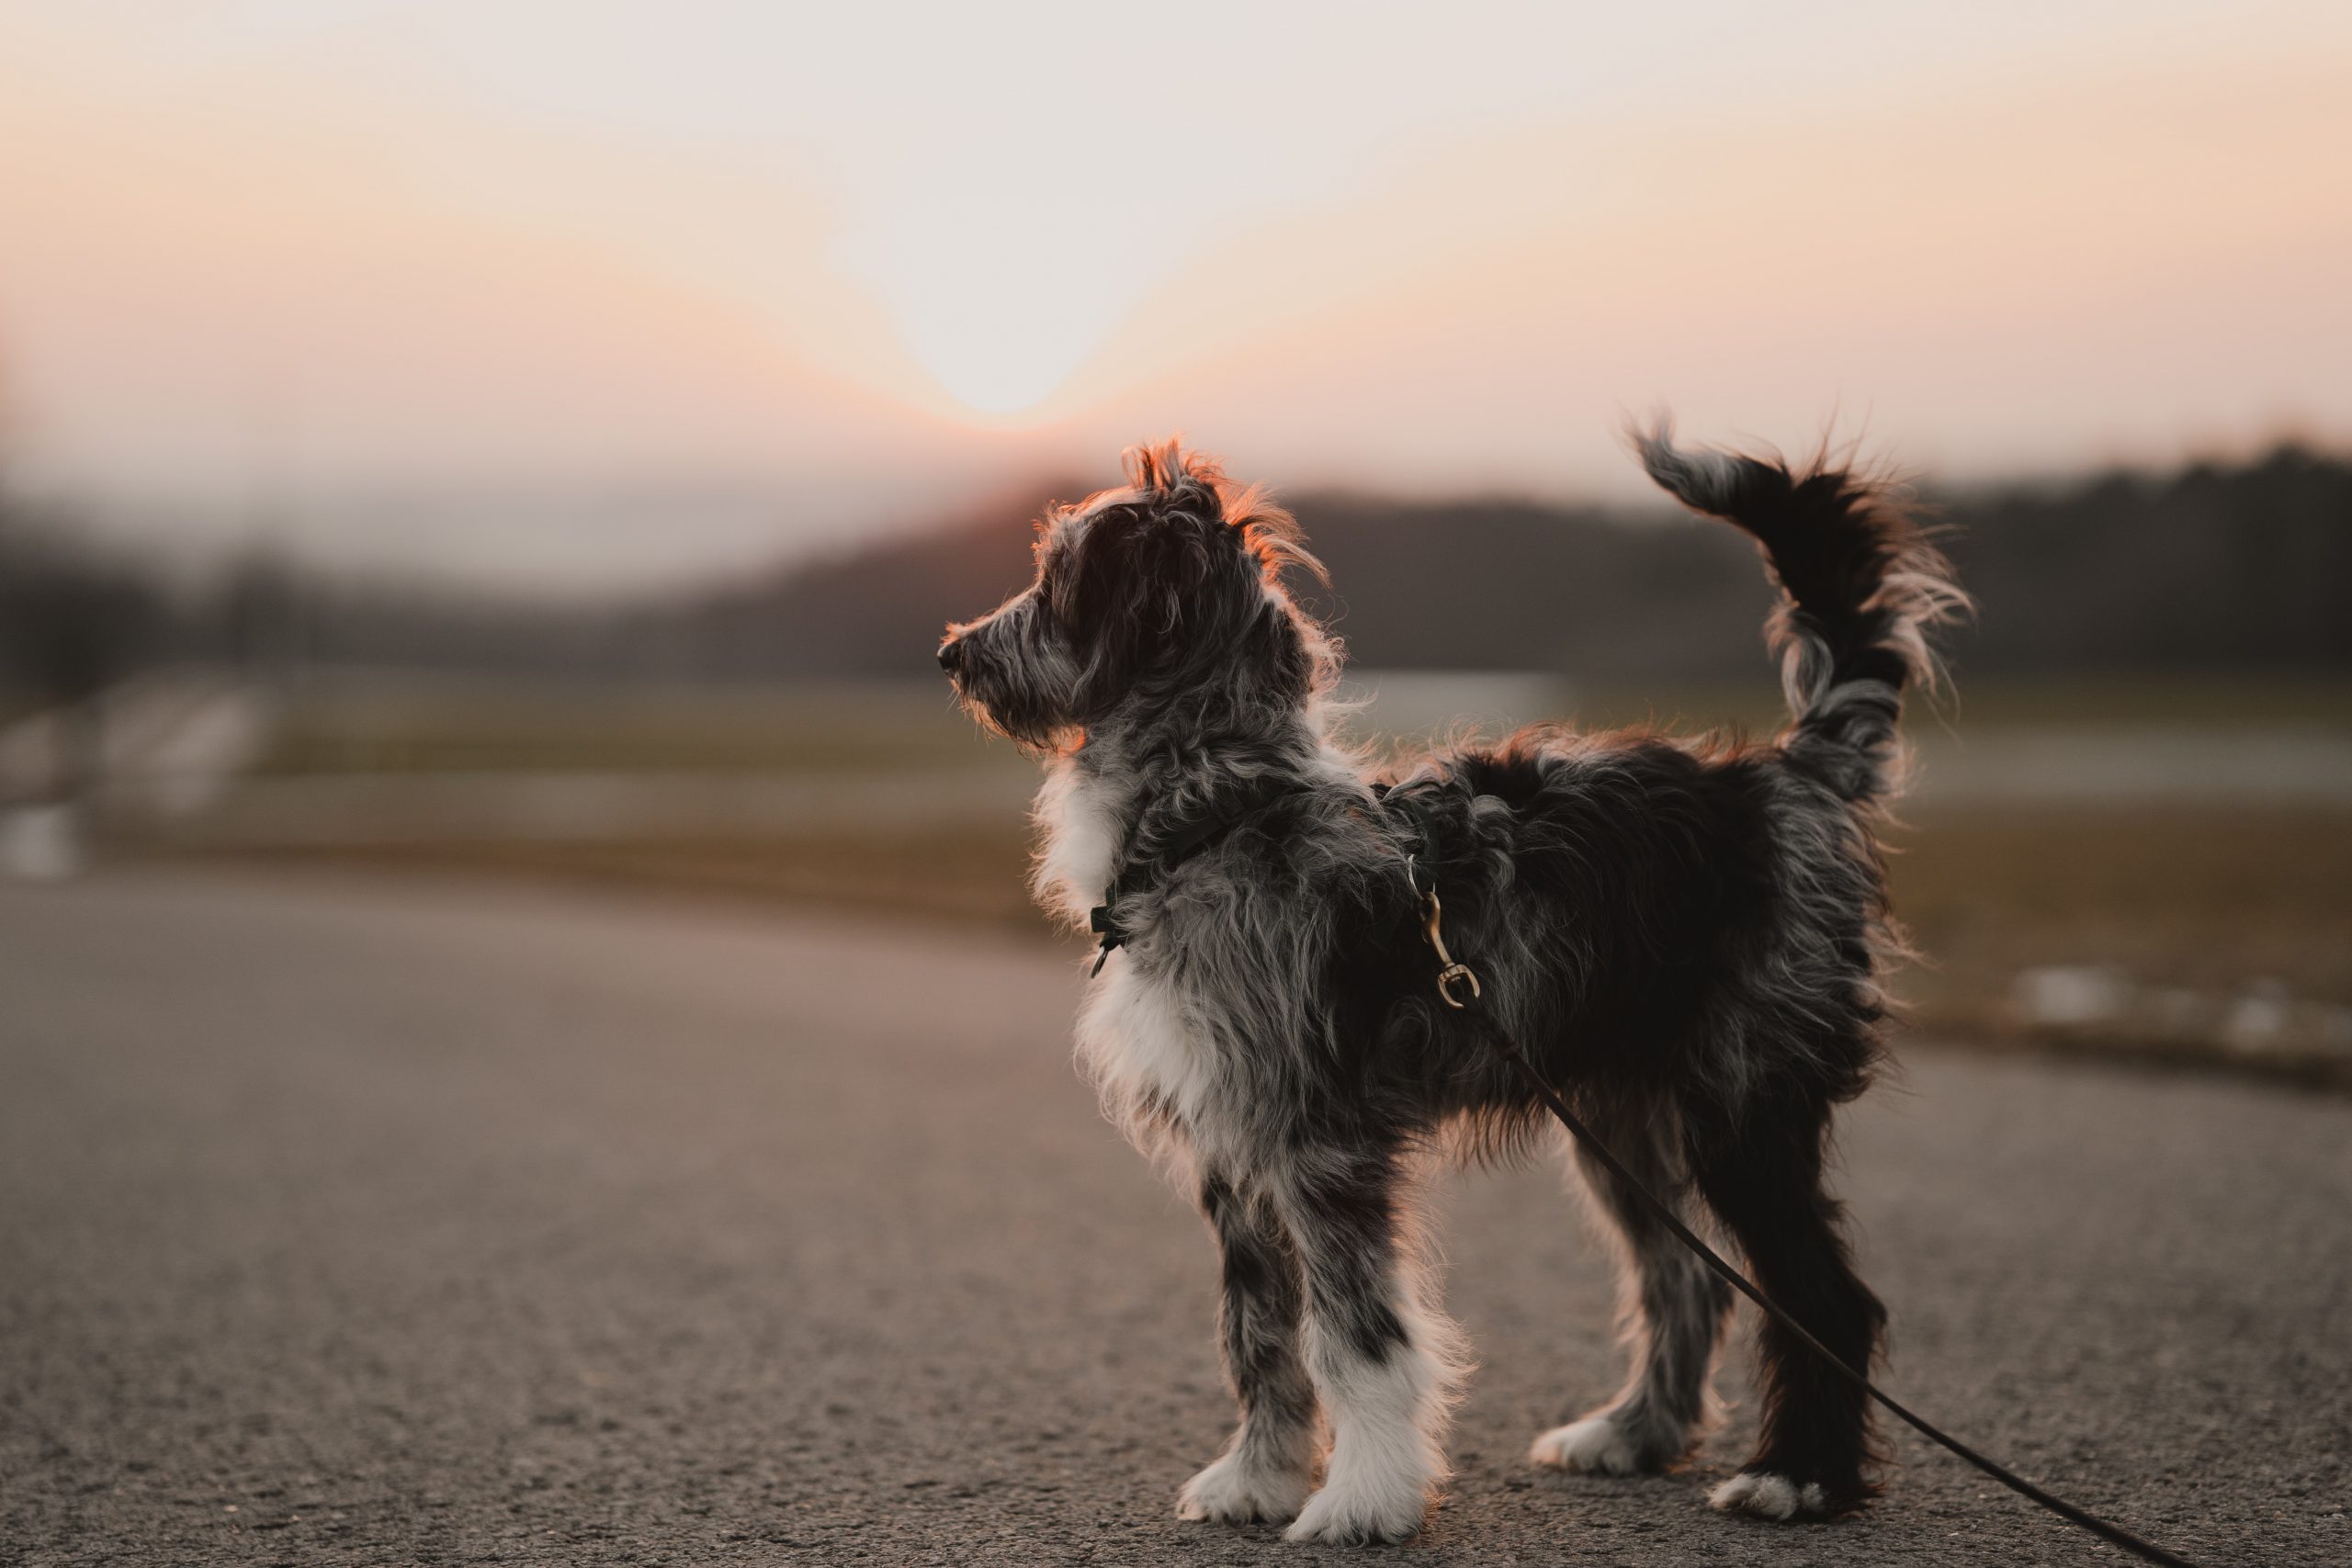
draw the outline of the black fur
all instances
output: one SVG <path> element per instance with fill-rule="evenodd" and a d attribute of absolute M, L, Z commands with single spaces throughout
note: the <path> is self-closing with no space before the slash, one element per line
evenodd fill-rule
<path fill-rule="evenodd" d="M 1924 632 L 1962 604 L 1944 565 L 1889 492 L 1849 475 L 1674 448 L 1662 427 L 1637 439 L 1660 483 L 1755 535 L 1789 596 L 1772 626 L 1792 701 L 1792 726 L 1770 744 L 1539 728 L 1377 774 L 1329 742 L 1320 716 L 1338 651 L 1280 585 L 1283 569 L 1311 563 L 1286 515 L 1172 446 L 1130 454 L 1130 485 L 1047 517 L 1036 583 L 983 621 L 952 630 L 945 661 L 976 712 L 1048 758 L 1040 896 L 1079 919 L 1120 866 L 1149 863 L 1203 818 L 1250 801 L 1250 813 L 1120 903 L 1127 945 L 1089 993 L 1080 1040 L 1109 1108 L 1147 1147 L 1191 1168 L 1225 1257 L 1225 1352 L 1245 1416 L 1227 1454 L 1184 1489 L 1186 1512 L 1216 1519 L 1297 1515 L 1294 1537 L 1347 1542 L 1408 1535 L 1444 1471 L 1439 1439 L 1461 1361 L 1419 1260 L 1418 1193 L 1431 1154 L 1497 1157 L 1530 1145 L 1549 1125 L 1510 1068 L 1435 997 L 1403 857 L 1435 874 L 1452 947 L 1479 971 L 1490 1012 L 1661 1190 L 1720 1220 L 1759 1282 L 1857 1368 L 1877 1353 L 1883 1310 L 1856 1275 L 1823 1174 L 1831 1109 L 1864 1089 L 1881 1054 L 1880 967 L 1896 949 L 1871 823 L 1894 780 L 1900 691 L 1933 671 Z M 1536 1457 L 1574 1469 L 1660 1469 L 1684 1455 L 1701 1421 L 1726 1294 L 1604 1179 L 1594 1206 L 1624 1244 L 1634 1381 L 1593 1419 L 1540 1438 Z M 1782 1334 L 1762 1335 L 1767 1394 L 1753 1479 L 1718 1491 L 1718 1503 L 1773 1517 L 1841 1512 L 1870 1495 L 1876 1455 L 1866 1404 Z M 1322 1492 L 1306 1498 L 1314 1399 L 1329 1418 L 1333 1442 Z"/>

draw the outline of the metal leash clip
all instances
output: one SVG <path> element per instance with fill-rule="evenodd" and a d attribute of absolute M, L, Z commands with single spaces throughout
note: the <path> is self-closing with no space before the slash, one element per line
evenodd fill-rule
<path fill-rule="evenodd" d="M 1483 990 L 1476 975 L 1467 964 L 1454 960 L 1447 949 L 1442 932 L 1442 907 L 1434 886 L 1423 897 L 1424 931 L 1426 939 L 1436 953 L 1442 966 L 1436 982 L 1440 995 L 1448 1006 L 1457 1010 L 1465 1009 L 1469 999 L 1480 998 Z M 1469 987 L 1469 998 L 1458 998 L 1452 988 L 1454 983 L 1466 981 Z"/>

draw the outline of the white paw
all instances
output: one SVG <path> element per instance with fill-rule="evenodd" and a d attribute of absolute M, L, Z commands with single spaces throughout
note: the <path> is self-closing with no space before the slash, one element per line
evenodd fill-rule
<path fill-rule="evenodd" d="M 1196 1474 L 1180 1491 L 1177 1510 L 1179 1518 L 1236 1524 L 1254 1522 L 1283 1523 L 1296 1517 L 1312 1486 L 1307 1472 L 1248 1467 L 1233 1454 L 1227 1454 Z"/>
<path fill-rule="evenodd" d="M 1426 1494 L 1418 1488 L 1384 1495 L 1343 1483 L 1327 1485 L 1311 1497 L 1284 1534 L 1285 1540 L 1356 1546 L 1402 1541 L 1419 1530 L 1429 1504 Z"/>
<path fill-rule="evenodd" d="M 1767 1472 L 1742 1472 L 1718 1485 L 1709 1495 L 1710 1506 L 1724 1511 L 1743 1513 L 1777 1521 L 1786 1521 L 1805 1514 L 1818 1517 L 1828 1512 L 1826 1495 L 1818 1483 L 1800 1486 L 1788 1477 Z"/>
<path fill-rule="evenodd" d="M 1621 1476 L 1637 1474 L 1644 1469 L 1637 1450 L 1622 1428 L 1607 1416 L 1595 1416 L 1547 1431 L 1534 1440 L 1528 1457 L 1536 1464 L 1577 1473 Z"/>

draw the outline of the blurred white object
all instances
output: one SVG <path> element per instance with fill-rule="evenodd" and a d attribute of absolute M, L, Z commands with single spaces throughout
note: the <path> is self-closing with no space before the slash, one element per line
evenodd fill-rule
<path fill-rule="evenodd" d="M 0 810 L 0 874 L 22 880 L 54 881 L 68 879 L 79 874 L 84 864 L 83 840 L 78 810 L 73 805 L 54 804 Z"/>
<path fill-rule="evenodd" d="M 2132 1004 L 2135 988 L 2129 976 L 2111 967 L 2089 965 L 2052 965 L 2025 970 L 2016 977 L 2014 996 L 2018 1011 L 2030 1022 L 2047 1025 L 2077 1025 L 2102 1022 L 2118 1017 Z"/>
<path fill-rule="evenodd" d="M 148 700 L 154 713 L 146 716 L 137 735 L 138 746 L 115 761 L 114 790 L 125 805 L 166 819 L 191 817 L 214 806 L 268 742 L 272 717 L 270 705 L 260 691 L 249 683 L 183 675 L 175 687 L 162 688 Z"/>
<path fill-rule="evenodd" d="M 2292 994 L 2281 982 L 2266 979 L 2254 981 L 2232 1004 L 2222 1024 L 2222 1036 L 2225 1043 L 2242 1050 L 2259 1050 L 2270 1044 L 2286 1032 L 2291 1021 Z"/>
<path fill-rule="evenodd" d="M 1573 690 L 1556 675 L 1534 671 L 1367 669 L 1349 671 L 1337 694 L 1341 706 L 1353 710 L 1355 727 L 1370 734 L 1419 739 L 1442 739 L 1456 731 L 1498 735 L 1526 724 L 1566 717 L 1574 711 Z"/>
<path fill-rule="evenodd" d="M 103 820 L 171 821 L 201 814 L 217 804 L 267 744 L 276 719 L 275 704 L 259 686 L 226 671 L 187 667 L 153 671 L 126 681 L 84 704 L 39 712 L 0 730 L 0 797 L 30 800 L 81 794 Z"/>

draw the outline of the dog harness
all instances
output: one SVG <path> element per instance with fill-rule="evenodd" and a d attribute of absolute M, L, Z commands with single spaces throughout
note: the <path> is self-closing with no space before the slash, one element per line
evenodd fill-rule
<path fill-rule="evenodd" d="M 1235 802 L 1234 808 L 1182 821 L 1157 853 L 1125 863 L 1089 917 L 1089 929 L 1101 938 L 1091 975 L 1099 976 L 1112 951 L 1125 944 L 1130 933 L 1120 919 L 1120 904 L 1159 885 L 1182 865 L 1244 823 L 1267 812 L 1300 789 L 1287 784 L 1260 790 Z M 1386 810 L 1383 828 L 1404 843 L 1405 872 L 1412 895 L 1409 909 L 1421 909 L 1435 899 L 1439 839 L 1438 826 L 1428 806 L 1409 788 L 1398 789 L 1383 781 L 1371 785 L 1376 802 Z"/>
<path fill-rule="evenodd" d="M 1099 976 L 1112 951 L 1125 944 L 1130 933 L 1121 922 L 1119 905 L 1162 882 L 1173 871 L 1249 819 L 1259 817 L 1297 791 L 1292 785 L 1261 789 L 1238 802 L 1234 809 L 1182 821 L 1157 853 L 1125 863 L 1098 905 L 1090 910 L 1089 928 L 1100 936 L 1098 953 L 1091 974 Z"/>

